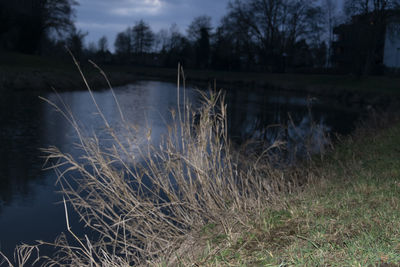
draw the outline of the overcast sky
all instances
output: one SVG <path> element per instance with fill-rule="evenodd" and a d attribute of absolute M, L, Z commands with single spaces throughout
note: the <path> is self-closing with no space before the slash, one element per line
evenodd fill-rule
<path fill-rule="evenodd" d="M 181 32 L 185 33 L 188 26 L 195 16 L 208 15 L 212 17 L 214 27 L 218 24 L 220 20 L 227 12 L 227 6 L 230 0 L 78 0 L 79 4 L 76 8 L 76 26 L 80 29 L 89 33 L 86 39 L 86 43 L 91 42 L 97 43 L 98 39 L 104 35 L 108 38 L 109 48 L 113 52 L 116 34 L 124 30 L 129 26 L 131 26 L 141 19 L 150 24 L 155 33 L 163 28 L 168 29 L 172 23 L 176 23 L 179 27 Z M 343 0 L 336 0 L 337 8 L 341 11 Z M 325 0 L 320 0 L 323 4 Z"/>
<path fill-rule="evenodd" d="M 150 24 L 154 32 L 164 28 L 168 29 L 172 23 L 177 23 L 182 33 L 185 33 L 187 27 L 195 16 L 208 15 L 213 18 L 213 25 L 217 25 L 222 16 L 226 13 L 227 7 L 229 0 L 78 0 L 79 4 L 76 8 L 76 26 L 80 29 L 90 33 L 86 38 L 86 42 L 94 41 L 96 44 L 98 39 L 104 35 L 107 36 L 109 43 L 109 49 L 113 50 L 113 46 L 116 34 L 124 30 L 129 26 L 131 26 L 141 19 Z"/>

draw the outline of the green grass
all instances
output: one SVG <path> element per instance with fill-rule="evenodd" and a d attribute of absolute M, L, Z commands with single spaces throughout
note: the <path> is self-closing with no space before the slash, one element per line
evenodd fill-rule
<path fill-rule="evenodd" d="M 400 94 L 400 77 L 380 76 L 358 77 L 350 75 L 332 75 L 310 74 L 291 74 L 287 73 L 283 74 L 245 72 L 236 72 L 205 70 L 194 70 L 186 69 L 187 82 L 197 83 L 195 82 L 206 83 L 211 82 L 215 79 L 219 87 L 256 87 L 269 87 L 273 86 L 279 88 L 297 91 L 307 91 L 317 93 L 333 95 L 339 95 L 345 92 L 351 92 L 372 94 Z M 145 76 L 163 77 L 169 79 L 176 80 L 176 69 L 136 67 L 130 67 L 129 71 Z"/>
<path fill-rule="evenodd" d="M 351 75 L 325 75 L 303 74 L 276 74 L 264 73 L 236 72 L 205 70 L 194 70 L 186 69 L 187 82 L 203 86 L 216 79 L 218 87 L 230 88 L 235 87 L 241 88 L 258 87 L 274 87 L 289 90 L 310 92 L 317 94 L 339 96 L 345 93 L 350 92 L 372 94 L 395 95 L 400 95 L 400 77 L 378 76 L 363 77 L 359 78 Z M 12 77 L 11 80 L 16 78 L 12 75 L 24 73 L 28 80 L 32 72 L 50 74 L 51 72 L 56 77 L 57 83 L 61 83 L 62 88 L 62 80 L 81 80 L 72 61 L 73 60 L 55 60 L 51 58 L 14 53 L 4 54 L 0 54 L 0 73 L 7 74 Z M 157 80 L 176 81 L 176 68 L 167 68 L 109 65 L 103 65 L 104 70 L 109 76 L 113 85 L 120 85 L 138 80 L 144 80 L 148 79 Z M 100 75 L 95 75 L 99 73 L 86 62 L 81 62 L 83 65 L 83 69 L 88 79 L 92 81 L 97 81 L 102 79 Z M 50 75 L 47 75 L 43 80 L 48 80 Z M 71 89 L 67 87 L 59 89 Z"/>
<path fill-rule="evenodd" d="M 9 52 L 11 53 L 0 53 L 0 66 L 3 70 L 7 70 L 11 71 L 14 69 L 24 69 L 28 70 L 29 69 L 46 70 L 57 69 L 72 70 L 76 71 L 70 63 L 70 67 L 64 60 L 55 60 L 50 58 L 34 55 L 30 55 L 15 53 Z"/>
<path fill-rule="evenodd" d="M 79 243 L 78 247 L 69 245 L 67 239 L 61 235 L 54 244 L 39 241 L 39 245 L 51 245 L 62 250 L 61 256 L 51 259 L 58 263 L 72 263 L 76 266 L 86 266 L 90 263 L 107 266 L 127 266 L 133 263 L 156 266 L 285 266 L 363 266 L 400 263 L 400 124 L 385 129 L 377 130 L 386 117 L 374 117 L 375 128 L 371 130 L 359 130 L 323 159 L 314 164 L 282 169 L 272 167 L 268 159 L 234 150 L 229 144 L 226 126 L 226 105 L 215 95 L 205 95 L 202 108 L 197 111 L 187 105 L 183 114 L 179 112 L 159 148 L 148 145 L 135 145 L 139 148 L 139 155 L 144 157 L 143 163 L 137 161 L 123 144 L 138 144 L 137 130 L 121 118 L 127 134 L 121 137 L 105 122 L 108 132 L 113 139 L 113 149 L 102 150 L 96 136 L 85 136 L 67 112 L 59 109 L 72 124 L 80 138 L 87 162 L 83 163 L 53 147 L 43 150 L 51 160 L 56 159 L 59 164 L 53 168 L 72 166 L 68 170 L 78 170 L 83 176 L 75 180 L 80 190 L 75 190 L 68 173 L 60 172 L 59 182 L 63 184 L 64 195 L 88 226 L 100 235 L 99 241 L 86 240 L 82 241 L 67 227 L 68 233 Z M 198 111 L 201 119 L 197 128 L 191 119 Z M 170 201 L 165 202 L 159 198 L 159 192 L 165 192 Z M 131 180 L 137 181 L 139 190 L 133 187 Z M 153 186 L 146 185 L 147 178 Z M 147 135 L 148 143 L 152 135 Z"/>
<path fill-rule="evenodd" d="M 213 242 L 216 236 L 209 233 L 205 237 L 208 241 L 210 254 L 199 260 L 203 265 L 220 266 L 279 266 L 284 263 L 288 266 L 378 266 L 385 263 L 385 266 L 397 266 L 400 262 L 400 123 L 373 135 L 358 136 L 357 140 L 345 142 L 322 163 L 315 172 L 315 182 L 311 183 L 303 192 L 287 196 L 280 207 L 266 209 L 262 217 L 254 219 L 254 226 L 249 229 L 243 229 L 235 240 L 221 240 L 217 243 Z"/>
<path fill-rule="evenodd" d="M 82 82 L 82 78 L 71 58 L 59 59 L 34 55 L 27 55 L 16 53 L 4 53 L 0 55 L 0 90 L 24 90 L 51 91 L 54 87 L 57 91 L 68 90 L 87 90 L 86 85 Z M 110 80 L 114 86 L 125 85 L 139 79 L 136 74 L 123 67 L 107 66 L 105 69 Z M 94 90 L 108 88 L 108 84 L 98 70 L 88 62 L 80 62 L 84 74 Z"/>
<path fill-rule="evenodd" d="M 235 87 L 243 88 L 243 86 L 260 88 L 261 87 L 269 87 L 273 86 L 279 88 L 297 91 L 307 91 L 317 93 L 333 95 L 339 95 L 345 92 L 352 92 L 372 94 L 400 94 L 400 77 L 378 76 L 360 77 L 360 78 L 350 75 L 330 75 L 308 74 L 276 74 L 266 73 L 236 72 L 204 70 L 196 70 L 186 69 L 185 74 L 189 83 L 206 83 L 211 82 L 215 79 L 218 86 L 226 88 Z M 143 77 L 156 77 L 176 81 L 176 68 L 164 68 L 134 67 L 108 66 L 106 71 L 122 70 L 137 74 Z"/>

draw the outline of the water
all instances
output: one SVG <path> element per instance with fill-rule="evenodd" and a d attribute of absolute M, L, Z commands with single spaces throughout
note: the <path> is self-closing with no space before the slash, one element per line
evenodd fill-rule
<path fill-rule="evenodd" d="M 77 153 L 73 145 L 77 140 L 73 127 L 66 119 L 49 104 L 38 98 L 38 93 L 30 92 L 7 92 L 0 99 L 0 249 L 8 256 L 12 255 L 15 245 L 22 243 L 32 244 L 36 240 L 52 241 L 62 232 L 67 232 L 61 195 L 55 192 L 59 188 L 55 185 L 56 177 L 53 171 L 43 171 L 43 153 L 39 150 L 53 144 L 65 152 L 73 154 Z M 290 117 L 297 130 L 290 126 L 285 134 L 295 143 L 303 137 L 312 134 L 318 137 L 326 132 L 350 133 L 359 114 L 359 109 L 343 106 L 332 99 L 314 99 L 310 100 L 310 96 L 276 91 L 256 90 L 230 90 L 227 95 L 229 131 L 232 138 L 238 142 L 248 138 L 265 138 L 274 139 L 280 132 L 274 128 L 266 128 L 267 124 L 286 123 Z M 170 83 L 145 81 L 114 89 L 121 108 L 128 121 L 143 130 L 138 132 L 138 138 L 142 138 L 146 133 L 146 127 L 152 127 L 152 142 L 158 142 L 161 134 L 166 132 L 165 124 L 170 120 L 169 111 L 177 106 L 176 86 Z M 81 126 L 87 131 L 101 134 L 105 126 L 99 117 L 88 92 L 62 92 L 59 96 L 53 93 L 45 93 L 40 95 L 60 106 L 64 104 L 68 106 Z M 106 90 L 93 93 L 106 118 L 112 126 L 117 127 L 120 120 L 120 114 L 111 92 Z M 86 232 L 79 223 L 75 214 L 71 213 L 72 228 L 80 234 Z M 198 95 L 195 90 L 187 89 L 186 96 L 194 103 L 198 103 Z M 320 133 L 310 132 L 310 121 L 316 121 Z M 312 113 L 308 110 L 312 106 Z"/>

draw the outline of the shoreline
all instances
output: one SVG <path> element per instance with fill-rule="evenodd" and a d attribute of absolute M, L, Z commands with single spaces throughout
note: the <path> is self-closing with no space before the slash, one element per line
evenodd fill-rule
<path fill-rule="evenodd" d="M 245 88 L 245 90 L 260 89 L 293 93 L 311 94 L 316 97 L 331 97 L 342 103 L 351 105 L 370 106 L 379 109 L 392 109 L 400 105 L 400 83 L 400 78 L 380 77 L 368 77 L 361 79 L 357 79 L 351 76 L 286 74 L 270 74 L 237 72 L 190 70 L 185 70 L 186 83 L 201 88 L 214 87 L 214 83 L 220 88 L 228 89 L 233 88 Z M 0 66 L 0 90 L 28 91 L 38 91 L 43 92 L 55 90 L 60 91 L 66 91 L 87 90 L 82 78 L 74 64 L 68 66 L 48 68 L 42 67 L 13 67 L 9 69 Z M 170 82 L 177 82 L 177 70 L 170 68 L 155 68 L 128 66 L 122 66 L 104 65 L 103 69 L 113 87 L 120 86 L 143 80 L 152 80 Z M 88 82 L 93 90 L 102 90 L 108 88 L 108 84 L 100 72 L 93 67 L 86 64 L 82 68 Z"/>
<path fill-rule="evenodd" d="M 266 207 L 259 223 L 260 217 L 254 216 L 251 222 L 252 227 L 241 227 L 233 233 L 217 240 L 222 227 L 215 227 L 197 237 L 202 243 L 197 246 L 198 251 L 206 251 L 205 255 L 200 253 L 193 257 L 182 255 L 186 263 L 195 261 L 204 262 L 212 266 L 222 262 L 232 266 L 245 265 L 276 266 L 280 265 L 301 266 L 319 266 L 323 265 L 342 266 L 396 266 L 400 263 L 399 248 L 399 208 L 400 203 L 399 160 L 397 156 L 399 152 L 396 148 L 399 144 L 400 123 L 398 117 L 389 123 L 378 122 L 378 128 L 368 123 L 335 145 L 333 151 L 329 152 L 324 159 L 311 168 L 311 172 L 314 176 L 302 189 L 289 194 L 283 194 L 277 204 Z"/>
<path fill-rule="evenodd" d="M 305 183 L 300 179 L 299 187 L 287 194 L 276 195 L 283 201 L 275 205 L 263 200 L 260 210 L 242 210 L 247 220 L 244 224 L 231 220 L 235 215 L 239 218 L 240 213 L 229 213 L 232 209 L 226 210 L 226 214 L 218 212 L 218 218 L 222 217 L 224 224 L 213 221 L 198 226 L 192 237 L 198 243 L 190 247 L 190 240 L 184 239 L 182 249 L 187 245 L 195 252 L 192 254 L 176 252 L 177 256 L 182 256 L 182 262 L 189 264 L 196 262 L 200 265 L 215 265 L 226 263 L 233 265 L 275 265 L 286 264 L 299 266 L 332 264 L 337 263 L 344 266 L 365 263 L 363 259 L 368 259 L 368 263 L 391 263 L 400 261 L 396 246 L 400 243 L 398 219 L 400 215 L 394 207 L 399 207 L 399 164 L 398 151 L 400 124 L 396 123 L 385 125 L 383 117 L 377 117 L 376 126 L 372 124 L 345 138 L 334 146 L 333 150 L 309 169 L 305 166 L 292 175 L 294 180 L 300 174 L 300 178 L 309 177 Z M 149 73 L 120 72 L 104 69 L 110 76 L 111 83 L 115 79 L 138 77 L 142 80 L 155 80 Z M 93 84 L 93 90 L 101 89 L 100 75 L 89 71 L 89 83 Z M 58 78 L 73 78 L 80 82 L 78 71 L 74 74 L 66 72 L 52 76 L 51 82 L 57 82 Z M 41 72 L 33 73 L 43 80 L 53 72 L 49 71 L 45 76 Z M 159 78 L 172 81 L 172 68 L 168 75 Z M 57 83 L 61 86 L 68 85 L 67 80 Z M 22 84 L 29 85 L 29 74 Z M 386 236 L 395 237 L 388 242 Z M 363 255 L 361 260 L 353 255 Z M 189 77 L 197 73 L 189 71 Z M 223 231 L 227 224 L 229 231 Z M 158 75 L 156 71 L 151 75 Z M 194 78 L 187 80 L 193 82 Z"/>

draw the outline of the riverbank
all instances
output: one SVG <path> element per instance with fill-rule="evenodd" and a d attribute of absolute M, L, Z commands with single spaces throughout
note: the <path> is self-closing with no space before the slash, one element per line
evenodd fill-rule
<path fill-rule="evenodd" d="M 400 105 L 400 77 L 376 76 L 358 78 L 350 75 L 278 74 L 194 70 L 185 70 L 186 78 L 188 84 L 201 87 L 214 86 L 214 80 L 219 88 L 264 88 L 271 90 L 308 93 L 314 96 L 321 96 L 332 97 L 346 104 L 372 105 L 379 108 Z M 0 90 L 23 90 L 46 91 L 55 89 L 59 91 L 70 90 L 87 90 L 77 69 L 72 60 L 57 61 L 47 58 L 17 54 L 7 54 L 0 57 Z M 123 85 L 140 80 L 156 80 L 176 82 L 177 70 L 173 68 L 156 68 L 128 66 L 103 65 L 102 67 L 113 86 Z M 109 87 L 102 74 L 89 63 L 83 61 L 82 68 L 86 77 L 93 89 L 100 90 Z"/>
<path fill-rule="evenodd" d="M 312 170 L 313 178 L 303 191 L 284 196 L 273 206 L 265 207 L 261 218 L 254 214 L 255 219 L 252 227 L 231 229 L 231 234 L 227 235 L 221 230 L 221 226 L 211 225 L 204 228 L 204 232 L 199 238 L 203 245 L 198 251 L 197 258 L 187 260 L 196 262 L 197 266 L 399 266 L 400 262 L 400 123 L 398 122 L 386 129 L 363 129 L 339 144 L 332 153 Z"/>
<path fill-rule="evenodd" d="M 138 141 L 134 135 L 122 140 L 107 126 L 114 139 L 114 150 L 106 149 L 90 136 L 83 140 L 84 156 L 75 159 L 53 147 L 45 151 L 50 158 L 62 162 L 61 166 L 70 166 L 81 174 L 76 182 L 81 190 L 75 192 L 74 187 L 65 187 L 64 195 L 89 227 L 111 243 L 106 243 L 87 240 L 79 248 L 66 246 L 62 236 L 55 245 L 63 248 L 66 257 L 53 259 L 62 262 L 74 262 L 76 266 L 85 266 L 95 262 L 103 262 L 105 266 L 111 258 L 122 266 L 137 264 L 155 265 L 164 259 L 166 264 L 187 266 L 195 263 L 200 266 L 243 265 L 335 265 L 340 266 L 398 262 L 396 246 L 399 242 L 398 223 L 400 216 L 396 211 L 400 202 L 396 185 L 399 174 L 398 154 L 400 126 L 395 124 L 389 129 L 384 117 L 375 116 L 371 127 L 364 127 L 342 143 L 324 159 L 296 167 L 278 168 L 271 166 L 267 152 L 260 155 L 232 148 L 229 143 L 226 127 L 224 103 L 217 101 L 218 96 L 211 95 L 203 101 L 204 105 L 196 123 L 181 118 L 192 111 L 177 114 L 175 124 L 171 124 L 164 145 L 159 147 L 145 145 L 141 154 L 149 157 L 142 163 L 137 162 L 130 152 L 130 147 Z M 58 180 L 68 186 L 75 174 L 62 173 Z M 182 138 L 177 138 L 175 129 L 183 129 Z M 127 123 L 126 133 L 136 132 Z M 150 130 L 145 136 L 149 143 L 152 135 Z M 83 200 L 81 193 L 90 197 Z M 126 149 L 122 144 L 130 144 Z"/>
<path fill-rule="evenodd" d="M 56 61 L 52 59 L 31 55 L 27 55 L 11 53 L 0 55 L 0 90 L 31 91 L 37 91 L 41 92 L 50 91 L 69 91 L 88 90 L 77 68 L 72 59 L 66 60 L 66 59 Z M 106 66 L 104 70 L 108 78 L 113 86 L 125 85 L 136 81 L 149 79 L 156 80 L 156 77 L 143 77 L 135 71 L 132 71 L 124 67 Z M 107 82 L 102 74 L 90 62 L 80 62 L 80 66 L 85 76 L 93 90 L 101 90 L 109 87 Z"/>

